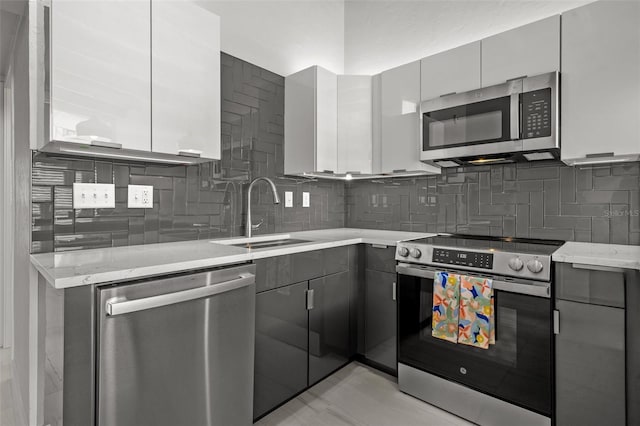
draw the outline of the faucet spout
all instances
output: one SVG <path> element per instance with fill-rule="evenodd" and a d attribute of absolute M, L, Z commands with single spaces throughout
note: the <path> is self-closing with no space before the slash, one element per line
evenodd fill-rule
<path fill-rule="evenodd" d="M 274 204 L 279 204 L 280 200 L 275 183 L 270 179 L 266 177 L 257 177 L 250 183 L 247 194 L 247 217 L 245 231 L 245 236 L 250 239 L 253 227 L 251 220 L 251 196 L 252 190 L 254 186 L 257 182 L 262 181 L 268 183 L 271 188 L 273 195 L 273 200 Z"/>

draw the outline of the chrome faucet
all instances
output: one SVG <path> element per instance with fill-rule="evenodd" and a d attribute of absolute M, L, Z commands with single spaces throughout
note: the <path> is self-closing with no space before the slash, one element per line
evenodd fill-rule
<path fill-rule="evenodd" d="M 247 194 L 247 215 L 245 233 L 246 238 L 251 238 L 252 230 L 256 229 L 261 225 L 262 221 L 257 225 L 252 225 L 251 220 L 251 194 L 253 187 L 258 181 L 263 180 L 269 184 L 273 193 L 273 198 L 274 204 L 279 204 L 280 202 L 276 187 L 274 183 L 271 179 L 264 177 L 257 177 L 250 183 Z"/>

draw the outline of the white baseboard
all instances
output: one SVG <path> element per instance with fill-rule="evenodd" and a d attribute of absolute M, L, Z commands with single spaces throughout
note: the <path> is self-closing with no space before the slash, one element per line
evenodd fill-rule
<path fill-rule="evenodd" d="M 16 367 L 14 360 L 11 360 L 12 378 L 12 386 L 14 405 L 14 412 L 15 420 L 18 426 L 28 426 L 26 408 L 20 391 L 20 387 L 17 378 L 18 377 Z"/>

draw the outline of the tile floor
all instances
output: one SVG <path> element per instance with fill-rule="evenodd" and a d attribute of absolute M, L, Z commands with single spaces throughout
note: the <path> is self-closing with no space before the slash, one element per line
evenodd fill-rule
<path fill-rule="evenodd" d="M 368 426 L 471 426 L 469 422 L 398 391 L 394 378 L 364 365 L 355 362 L 348 365 L 260 420 L 255 426 L 336 426 L 345 425 Z M 10 349 L 0 349 L 0 426 L 15 426 L 11 382 Z"/>
<path fill-rule="evenodd" d="M 355 362 L 348 365 L 263 418 L 257 422 L 255 426 L 335 426 L 346 425 L 369 426 L 467 426 L 472 424 L 460 418 L 414 398 L 399 391 L 394 378 L 364 365 Z"/>

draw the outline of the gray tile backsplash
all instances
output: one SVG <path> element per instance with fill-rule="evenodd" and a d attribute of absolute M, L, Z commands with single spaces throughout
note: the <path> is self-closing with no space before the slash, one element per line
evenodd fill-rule
<path fill-rule="evenodd" d="M 274 206 L 266 185 L 256 187 L 252 203 L 254 222 L 264 221 L 257 234 L 350 226 L 364 228 L 434 232 L 452 232 L 640 245 L 640 163 L 575 167 L 569 167 L 558 162 L 527 163 L 446 169 L 439 176 L 350 182 L 320 181 L 314 182 L 283 178 L 284 110 L 284 78 L 229 55 L 221 54 L 222 121 L 221 126 L 222 160 L 189 167 L 107 161 L 36 154 L 33 159 L 32 180 L 32 252 L 44 252 L 237 236 L 243 233 L 247 184 L 254 176 L 274 177 L 282 200 L 286 190 L 294 193 L 294 207 Z M 74 182 L 115 183 L 116 209 L 72 209 L 72 186 Z M 154 185 L 154 207 L 150 209 L 127 209 L 127 184 Z M 311 192 L 311 208 L 301 208 L 303 191 Z"/>
<path fill-rule="evenodd" d="M 252 202 L 254 223 L 263 220 L 262 227 L 255 234 L 341 227 L 345 225 L 345 187 L 341 182 L 312 182 L 278 178 L 283 175 L 284 111 L 284 78 L 227 54 L 221 54 L 222 121 L 221 126 L 222 159 L 195 166 L 169 166 L 50 156 L 38 153 L 33 157 L 32 180 L 32 253 L 43 252 L 237 236 L 242 234 L 246 207 L 246 186 L 253 177 L 262 176 L 274 177 L 282 200 L 286 190 L 294 193 L 294 207 L 285 209 L 283 204 L 274 207 L 266 185 L 261 184 L 255 188 Z M 116 188 L 116 209 L 92 209 L 72 210 L 72 186 L 73 182 L 114 183 Z M 127 188 L 128 184 L 154 185 L 154 205 L 152 209 L 127 209 Z M 311 193 L 311 208 L 301 208 L 303 190 Z"/>
<path fill-rule="evenodd" d="M 442 175 L 419 178 L 352 182 L 347 185 L 347 226 L 354 227 L 432 232 L 452 232 L 623 244 L 640 244 L 640 163 L 575 167 L 570 167 L 558 162 L 546 162 L 444 169 Z"/>

